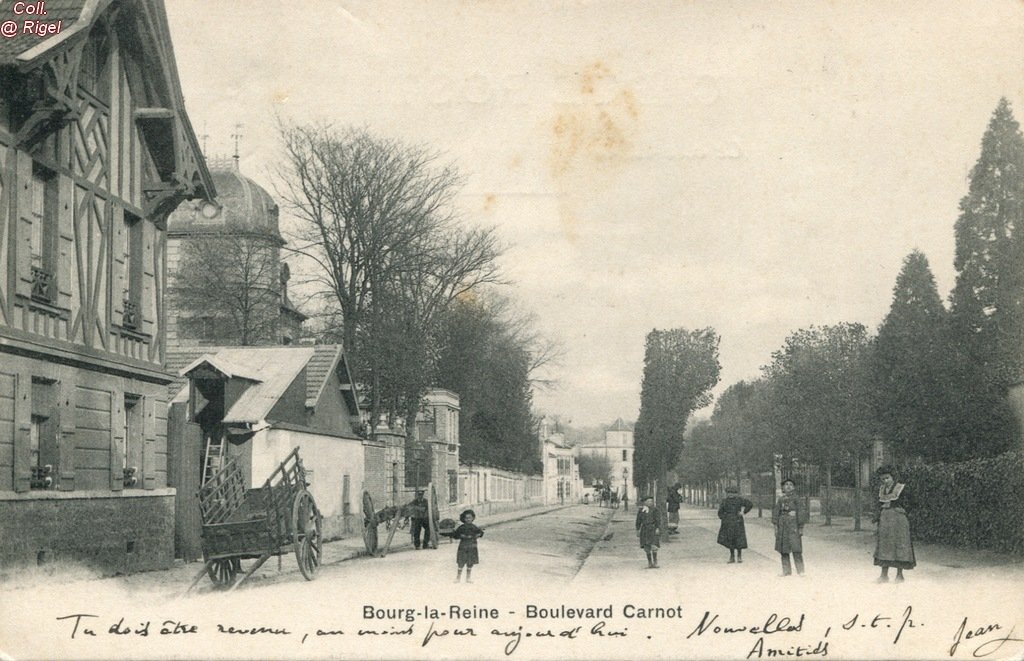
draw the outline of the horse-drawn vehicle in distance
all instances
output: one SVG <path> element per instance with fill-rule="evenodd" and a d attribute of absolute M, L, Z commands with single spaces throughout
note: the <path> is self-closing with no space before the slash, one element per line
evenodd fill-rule
<path fill-rule="evenodd" d="M 205 573 L 216 586 L 233 589 L 238 587 L 270 558 L 294 551 L 300 571 L 307 580 L 314 580 L 322 561 L 322 517 L 311 494 L 307 489 L 306 473 L 299 455 L 299 448 L 295 448 L 268 478 L 261 488 L 246 489 L 243 473 L 235 461 L 229 461 L 202 486 L 198 494 L 202 524 L 202 542 L 204 566 L 188 590 L 193 589 Z M 256 560 L 240 579 L 236 580 L 241 570 L 241 560 Z"/>

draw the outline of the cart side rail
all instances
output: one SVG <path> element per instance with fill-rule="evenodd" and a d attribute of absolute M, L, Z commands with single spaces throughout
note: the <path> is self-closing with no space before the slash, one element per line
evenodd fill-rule
<path fill-rule="evenodd" d="M 285 539 L 292 539 L 292 507 L 296 496 L 306 488 L 305 472 L 299 454 L 299 448 L 295 447 L 289 454 L 269 476 L 261 490 L 267 513 L 267 526 L 269 531 L 284 543 Z"/>
<path fill-rule="evenodd" d="M 244 476 L 240 467 L 235 460 L 229 459 L 227 463 L 200 488 L 198 495 L 201 517 L 203 525 L 222 523 L 226 521 L 238 510 L 244 505 L 246 492 Z"/>

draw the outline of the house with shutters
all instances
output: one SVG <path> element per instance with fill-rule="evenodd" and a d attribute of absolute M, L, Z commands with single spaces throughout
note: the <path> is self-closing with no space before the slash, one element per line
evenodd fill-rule
<path fill-rule="evenodd" d="M 0 41 L 0 532 L 0 564 L 81 561 L 105 572 L 126 572 L 169 566 L 173 557 L 174 490 L 167 485 L 167 388 L 165 328 L 166 225 L 169 214 L 185 199 L 214 199 L 214 184 L 204 164 L 184 106 L 164 6 L 160 0 L 52 0 L 46 3 L 47 20 L 62 20 L 62 31 L 48 36 L 20 35 Z"/>

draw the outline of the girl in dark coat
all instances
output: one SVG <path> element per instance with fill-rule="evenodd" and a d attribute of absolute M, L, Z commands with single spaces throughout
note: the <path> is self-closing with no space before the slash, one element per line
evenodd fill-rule
<path fill-rule="evenodd" d="M 742 549 L 748 548 L 743 515 L 749 512 L 754 505 L 751 501 L 738 495 L 738 490 L 735 486 L 726 487 L 726 496 L 719 507 L 718 516 L 721 522 L 717 543 L 729 549 L 730 553 L 728 563 L 742 562 Z"/>
<path fill-rule="evenodd" d="M 636 521 L 636 527 L 640 545 L 645 551 L 648 561 L 648 568 L 658 568 L 657 553 L 660 546 L 660 536 L 664 526 L 660 510 L 655 506 L 653 497 L 649 496 L 643 499 L 643 504 L 638 511 Z"/>
<path fill-rule="evenodd" d="M 460 582 L 463 568 L 466 567 L 466 582 L 471 584 L 471 570 L 474 565 L 479 563 L 477 539 L 483 536 L 484 531 L 474 524 L 475 514 L 474 510 L 465 510 L 459 517 L 462 523 L 456 529 L 447 535 L 460 541 L 457 553 L 457 575 L 455 582 Z"/>
<path fill-rule="evenodd" d="M 889 567 L 897 568 L 896 582 L 903 582 L 903 569 L 911 569 L 917 566 L 910 531 L 910 526 L 907 512 L 913 505 L 910 492 L 904 484 L 897 482 L 893 469 L 883 468 L 878 471 L 881 481 L 873 519 L 877 524 L 877 539 L 874 557 L 874 564 L 882 568 L 878 582 L 888 582 Z"/>

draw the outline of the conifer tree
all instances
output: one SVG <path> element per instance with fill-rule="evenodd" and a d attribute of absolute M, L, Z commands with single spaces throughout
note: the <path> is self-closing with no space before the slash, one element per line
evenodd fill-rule
<path fill-rule="evenodd" d="M 1008 101 L 1003 97 L 994 112 L 982 140 L 981 154 L 970 175 L 968 193 L 960 203 L 960 215 L 955 226 L 957 280 L 952 294 L 947 352 L 950 385 L 961 395 L 956 403 L 954 431 L 964 449 L 961 456 L 996 455 L 1012 446 L 1020 432 L 1006 398 L 1007 387 L 1024 377 L 1024 240 L 1020 229 L 1024 218 L 1024 139 Z"/>
<path fill-rule="evenodd" d="M 957 448 L 950 445 L 948 414 L 952 396 L 944 367 L 946 362 L 945 337 L 947 313 L 942 303 L 927 258 L 916 250 L 906 257 L 895 284 L 891 307 L 878 332 L 873 362 L 874 402 L 881 435 L 893 445 L 899 456 L 917 456 L 933 460 L 951 459 L 958 454 Z"/>
<path fill-rule="evenodd" d="M 996 384 L 1004 386 L 1020 379 L 1024 365 L 1024 242 L 1021 225 L 1024 220 L 1024 139 L 1007 100 L 1003 97 L 995 110 L 982 140 L 981 154 L 970 175 L 969 191 L 960 204 L 960 215 L 955 225 L 957 281 L 951 296 L 953 329 L 956 340 L 974 360 L 984 365 L 987 376 Z"/>

